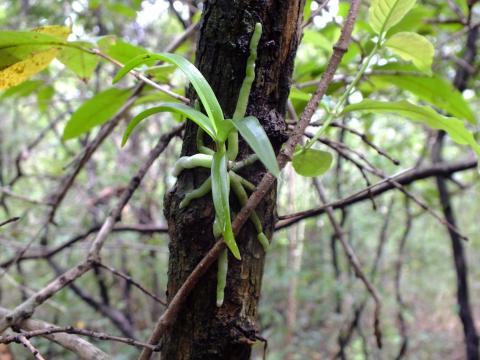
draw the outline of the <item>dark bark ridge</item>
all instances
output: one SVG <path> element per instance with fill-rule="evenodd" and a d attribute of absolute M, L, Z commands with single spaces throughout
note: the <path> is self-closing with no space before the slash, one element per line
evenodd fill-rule
<path fill-rule="evenodd" d="M 472 307 L 470 301 L 470 294 L 468 282 L 468 265 L 462 240 L 457 233 L 448 228 L 448 232 L 451 240 L 452 252 L 457 284 L 457 300 L 459 316 L 462 323 L 465 343 L 465 351 L 466 359 L 471 360 L 480 360 L 479 343 L 479 338 Z M 436 183 L 440 202 L 445 219 L 451 224 L 457 227 L 457 221 L 451 198 L 447 184 L 447 178 L 443 176 L 436 176 Z M 471 27 L 468 33 L 463 58 L 467 64 L 474 66 L 477 53 L 477 41 L 479 34 L 478 27 Z M 456 72 L 454 82 L 454 86 L 461 92 L 466 89 L 471 75 L 465 67 L 459 66 Z M 432 152 L 432 159 L 434 163 L 442 162 L 442 153 L 444 142 L 445 132 L 439 130 Z"/>
<path fill-rule="evenodd" d="M 285 112 L 295 54 L 299 40 L 304 0 L 239 1 L 217 0 L 206 3 L 202 19 L 200 38 L 196 56 L 196 65 L 208 80 L 217 96 L 227 118 L 232 116 L 245 73 L 246 60 L 249 54 L 248 45 L 256 22 L 262 22 L 263 32 L 258 49 L 258 58 L 256 64 L 256 79 L 251 92 L 247 114 L 256 116 L 264 127 L 276 151 L 286 139 L 286 128 L 283 118 Z M 243 261 L 237 261 L 229 255 L 229 266 L 224 305 L 220 309 L 215 306 L 216 267 L 210 269 L 187 300 L 185 307 L 164 339 L 163 356 L 167 359 L 248 359 L 258 335 L 255 324 L 260 293 L 265 253 L 256 239 L 256 232 L 251 224 L 247 224 L 237 237 Z M 192 202 L 187 208 L 180 210 L 178 206 L 185 193 L 198 186 L 208 175 L 208 171 L 196 169 L 181 174 L 173 190 L 166 195 L 165 214 L 169 224 L 170 244 L 169 276 L 167 295 L 169 301 L 196 265 L 215 242 L 211 231 L 214 212 L 210 195 Z M 257 210 L 267 236 L 271 236 L 275 222 L 274 212 L 277 193 L 273 189 Z M 197 153 L 195 143 L 196 127 L 189 123 L 185 132 L 182 156 Z M 266 171 L 258 162 L 240 173 L 254 183 L 258 183 Z M 240 140 L 240 159 L 250 153 L 250 149 Z M 233 196 L 231 201 L 233 211 L 241 208 Z M 190 91 L 190 99 L 195 97 Z"/>

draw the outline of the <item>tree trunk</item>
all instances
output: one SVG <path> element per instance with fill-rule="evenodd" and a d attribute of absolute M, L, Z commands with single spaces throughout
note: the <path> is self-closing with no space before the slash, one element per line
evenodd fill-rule
<path fill-rule="evenodd" d="M 249 54 L 248 46 L 256 21 L 263 24 L 263 34 L 259 45 L 256 66 L 256 78 L 249 101 L 247 114 L 256 116 L 264 127 L 276 151 L 286 138 L 286 128 L 283 118 L 286 107 L 295 54 L 299 41 L 304 0 L 247 0 L 241 1 L 218 0 L 206 2 L 202 18 L 200 37 L 196 57 L 196 65 L 208 80 L 217 96 L 227 118 L 232 116 L 245 73 L 246 60 Z M 256 231 L 248 222 L 237 237 L 243 261 L 237 261 L 229 254 L 229 266 L 224 306 L 216 308 L 216 267 L 210 269 L 189 297 L 183 310 L 164 339 L 162 355 L 166 359 L 249 359 L 251 347 L 258 337 L 255 323 L 260 292 L 265 253 L 256 239 Z M 212 228 L 214 211 L 210 195 L 194 201 L 185 209 L 179 209 L 178 205 L 185 193 L 199 186 L 209 174 L 207 170 L 195 169 L 181 174 L 173 190 L 166 195 L 165 214 L 168 221 L 170 240 L 170 252 L 167 294 L 169 301 L 195 266 L 214 243 Z M 273 189 L 257 210 L 267 236 L 271 236 L 275 222 L 274 211 L 276 200 L 276 193 Z M 191 123 L 187 126 L 181 155 L 190 155 L 197 152 L 195 143 L 196 127 Z M 254 183 L 258 183 L 265 171 L 258 162 L 240 173 Z M 240 158 L 246 157 L 251 151 L 241 140 L 240 145 Z M 237 200 L 232 196 L 231 205 L 234 212 L 239 209 Z M 190 90 L 190 99 L 196 95 Z"/>
<path fill-rule="evenodd" d="M 465 349 L 466 359 L 471 360 L 480 360 L 479 345 L 479 339 L 477 331 L 472 307 L 470 303 L 467 260 L 462 240 L 459 235 L 449 227 L 448 232 L 450 236 L 457 284 L 457 300 L 459 316 L 462 323 L 465 343 Z M 458 229 L 456 218 L 447 184 L 447 178 L 443 176 L 437 176 L 436 180 L 439 197 L 445 219 L 449 224 Z M 478 38 L 479 32 L 478 27 L 473 27 L 468 31 L 463 60 L 468 64 L 474 66 L 477 53 L 476 43 Z M 458 66 L 454 81 L 454 85 L 461 93 L 465 90 L 471 75 L 464 66 Z M 443 161 L 442 156 L 443 143 L 445 132 L 439 130 L 432 152 L 432 159 L 434 163 Z"/>

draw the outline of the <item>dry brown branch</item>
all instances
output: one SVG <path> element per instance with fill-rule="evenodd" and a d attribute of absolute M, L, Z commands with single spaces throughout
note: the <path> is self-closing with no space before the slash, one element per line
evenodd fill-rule
<path fill-rule="evenodd" d="M 90 343 L 76 336 L 63 333 L 56 334 L 44 335 L 44 337 L 73 352 L 81 359 L 86 360 L 110 360 L 110 357 L 102 351 Z M 16 325 L 20 328 L 26 331 L 31 331 L 40 330 L 53 327 L 54 325 L 42 321 L 32 320 L 25 320 Z M 11 312 L 9 310 L 0 306 L 0 316 L 5 316 Z"/>

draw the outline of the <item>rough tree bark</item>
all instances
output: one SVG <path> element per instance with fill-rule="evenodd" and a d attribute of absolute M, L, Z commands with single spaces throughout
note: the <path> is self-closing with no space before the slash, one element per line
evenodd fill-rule
<path fill-rule="evenodd" d="M 289 91 L 294 59 L 300 36 L 304 0 L 247 0 L 241 1 L 218 0 L 206 2 L 202 18 L 200 36 L 196 57 L 196 65 L 208 80 L 216 94 L 227 118 L 231 116 L 235 107 L 241 83 L 244 77 L 249 42 L 256 21 L 263 24 L 263 33 L 259 46 L 256 67 L 256 78 L 250 97 L 247 113 L 256 116 L 265 128 L 276 151 L 286 138 L 286 128 L 283 118 Z M 215 304 L 216 269 L 212 267 L 189 297 L 185 307 L 164 339 L 162 354 L 165 359 L 248 359 L 257 336 L 255 324 L 265 255 L 256 238 L 256 230 L 248 223 L 237 237 L 243 261 L 236 261 L 230 254 L 227 284 L 224 305 L 218 309 Z M 214 211 L 210 195 L 192 202 L 187 208 L 180 210 L 178 206 L 185 193 L 198 186 L 208 175 L 208 171 L 197 169 L 180 174 L 174 189 L 166 195 L 165 214 L 169 224 L 170 243 L 169 276 L 167 293 L 169 301 L 194 267 L 213 244 L 212 227 Z M 276 198 L 276 191 L 271 191 L 257 211 L 268 237 L 272 233 L 275 221 L 274 213 Z M 182 155 L 190 155 L 197 152 L 195 144 L 196 126 L 188 124 L 184 138 Z M 241 174 L 256 184 L 260 180 L 265 170 L 258 163 Z M 240 157 L 244 157 L 250 151 L 244 143 L 240 142 Z M 231 202 L 234 210 L 240 207 L 233 196 Z M 190 99 L 194 98 L 194 93 L 190 90 Z"/>

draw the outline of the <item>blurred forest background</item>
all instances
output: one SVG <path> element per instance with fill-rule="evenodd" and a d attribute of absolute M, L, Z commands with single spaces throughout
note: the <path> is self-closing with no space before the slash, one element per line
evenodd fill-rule
<path fill-rule="evenodd" d="M 457 291 L 459 281 L 467 280 L 473 327 L 480 327 L 480 188 L 475 156 L 469 148 L 454 144 L 447 136 L 443 141 L 443 158 L 434 157 L 437 132 L 393 114 L 354 114 L 346 115 L 326 132 L 322 146 L 334 154 L 334 166 L 319 179 L 301 178 L 287 165 L 278 182 L 278 224 L 265 265 L 258 324 L 262 336 L 269 341 L 266 359 L 466 359 L 464 324 L 460 318 Z M 84 101 L 110 86 L 115 67 L 100 61 L 89 79 L 81 79 L 58 61 L 20 86 L 0 92 L 0 223 L 15 216 L 20 218 L 0 228 L 0 301 L 2 309 L 11 309 L 63 271 L 81 261 L 97 231 L 129 181 L 160 136 L 178 124 L 174 116 L 162 113 L 136 130 L 126 147 L 119 146 L 126 123 L 141 107 L 163 99 L 160 94 L 139 97 L 136 111 L 129 112 L 83 167 L 63 200 L 58 198 L 59 191 L 78 161 L 83 149 L 99 130 L 70 142 L 62 140 L 62 130 L 70 116 Z M 196 24 L 200 18 L 203 2 L 194 0 L 105 1 L 5 0 L 0 2 L 0 27 L 4 30 L 32 29 L 38 26 L 72 24 L 72 39 L 85 40 L 115 35 L 117 47 L 110 51 L 111 57 L 134 56 L 146 49 L 161 52 L 189 28 L 189 34 L 174 51 L 193 60 L 197 38 Z M 167 279 L 168 239 L 163 211 L 164 194 L 176 182 L 170 171 L 181 149 L 181 139 L 176 136 L 148 173 L 126 208 L 103 250 L 104 264 L 130 277 L 164 300 Z M 431 103 L 446 103 L 455 98 L 475 131 L 479 108 L 479 59 L 475 57 L 480 19 L 480 7 L 467 0 L 421 0 L 394 30 L 410 29 L 428 37 L 435 47 L 433 74 L 449 85 L 442 96 L 433 93 Z M 165 306 L 110 270 L 100 265 L 41 306 L 33 317 L 62 326 L 72 326 L 145 340 Z M 331 0 L 327 3 L 306 0 L 303 37 L 297 54 L 288 118 L 292 123 L 305 106 L 331 54 L 350 3 L 346 1 Z M 349 101 L 354 103 L 366 98 L 425 101 L 430 91 L 413 90 L 408 82 L 420 77 L 408 64 L 399 70 L 387 51 L 376 58 Z M 320 192 L 327 202 L 337 201 L 336 219 L 371 282 L 378 288 L 382 306 L 380 319 L 384 345 L 378 350 L 373 333 L 374 302 L 352 270 L 324 208 Z M 335 101 L 369 50 L 367 14 L 368 2 L 364 2 L 354 31 L 353 40 L 324 102 Z M 442 176 L 458 232 L 468 238 L 468 242 L 447 231 L 436 175 Z M 135 359 L 139 350 L 126 344 L 89 339 L 116 359 Z M 59 346 L 40 338 L 31 340 L 47 359 L 76 358 Z M 185 80 L 174 68 L 165 67 L 157 75 L 174 90 L 184 94 Z M 31 356 L 22 346 L 10 343 L 9 348 L 18 360 Z M 384 191 L 380 194 L 376 186 L 354 198 L 350 196 L 378 182 Z M 400 187 L 382 179 L 400 173 Z M 260 341 L 253 357 L 260 359 L 264 349 Z M 452 253 L 452 240 L 456 247 L 457 264 Z M 466 81 L 458 84 L 459 73 Z M 133 85 L 133 76 L 124 81 Z M 411 177 L 401 180 L 402 173 Z"/>

